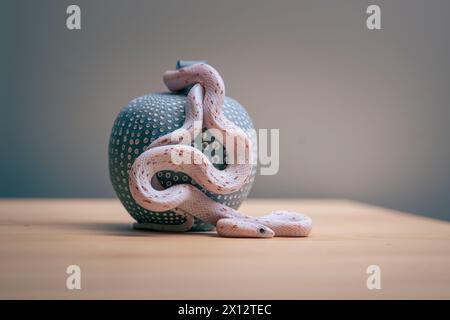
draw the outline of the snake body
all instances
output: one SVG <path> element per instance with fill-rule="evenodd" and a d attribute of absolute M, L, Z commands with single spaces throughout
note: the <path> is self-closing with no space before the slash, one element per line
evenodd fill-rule
<path fill-rule="evenodd" d="M 158 212 L 172 210 L 185 216 L 187 230 L 193 223 L 194 217 L 214 225 L 219 235 L 226 237 L 246 237 L 269 238 L 274 236 L 303 237 L 310 233 L 312 226 L 312 220 L 304 214 L 287 211 L 275 211 L 261 217 L 251 217 L 211 199 L 195 186 L 188 184 L 175 185 L 163 190 L 155 178 L 156 173 L 162 170 L 171 170 L 186 173 L 207 191 L 218 194 L 227 194 L 237 191 L 248 181 L 252 169 L 251 142 L 246 133 L 223 115 L 222 110 L 225 94 L 225 87 L 222 78 L 214 68 L 204 63 L 198 63 L 173 71 L 165 71 L 164 81 L 170 91 L 176 91 L 192 86 L 187 95 L 186 120 L 182 127 L 153 141 L 146 150 L 134 162 L 130 171 L 129 180 L 130 192 L 137 203 L 145 209 Z M 191 145 L 192 139 L 181 139 L 187 132 L 191 138 L 195 136 L 195 121 L 202 122 L 205 128 L 213 129 L 222 134 L 219 138 L 223 144 L 229 146 L 230 138 L 234 149 L 245 150 L 240 156 L 227 152 L 228 163 L 224 170 L 217 170 L 201 151 Z M 191 161 L 174 161 L 174 154 L 180 158 L 187 158 Z"/>

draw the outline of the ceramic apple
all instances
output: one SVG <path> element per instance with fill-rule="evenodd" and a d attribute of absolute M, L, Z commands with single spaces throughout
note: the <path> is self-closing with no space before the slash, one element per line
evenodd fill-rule
<path fill-rule="evenodd" d="M 183 125 L 185 117 L 186 96 L 184 91 L 179 93 L 151 93 L 134 99 L 125 107 L 121 110 L 114 122 L 111 133 L 109 144 L 109 167 L 110 177 L 114 190 L 121 202 L 129 213 L 138 223 L 147 224 L 157 224 L 174 226 L 183 224 L 185 220 L 182 214 L 170 211 L 164 212 L 154 212 L 144 209 L 135 202 L 129 190 L 129 171 L 135 159 L 158 137 L 171 132 Z M 249 193 L 253 183 L 256 171 L 255 167 L 249 182 L 236 192 L 225 195 L 213 194 L 204 190 L 186 174 L 180 172 L 166 171 L 159 171 L 156 176 L 162 186 L 166 188 L 176 184 L 187 183 L 195 185 L 214 200 L 233 208 L 238 208 Z M 253 124 L 246 110 L 234 99 L 226 97 L 223 106 L 223 112 L 226 117 L 244 130 L 253 129 Z M 210 149 L 224 148 L 205 131 L 202 135 L 202 145 L 204 152 L 211 161 L 215 155 L 215 151 Z M 213 226 L 196 219 L 191 231 L 204 231 L 213 229 Z M 214 164 L 215 168 L 222 169 L 226 166 L 226 159 L 216 159 L 212 162 L 218 162 L 223 164 Z M 218 152 L 216 157 L 220 154 L 226 154 L 223 152 Z M 256 142 L 252 143 L 256 146 Z"/>

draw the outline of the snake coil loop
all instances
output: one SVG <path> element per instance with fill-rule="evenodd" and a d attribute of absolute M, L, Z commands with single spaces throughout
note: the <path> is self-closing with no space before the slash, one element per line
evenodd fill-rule
<path fill-rule="evenodd" d="M 195 217 L 215 225 L 219 235 L 227 237 L 246 237 L 269 238 L 275 236 L 305 237 L 311 232 L 312 220 L 304 214 L 286 211 L 276 211 L 260 217 L 252 217 L 244 215 L 236 210 L 214 201 L 197 188 L 189 184 L 180 184 L 162 190 L 156 179 L 152 179 L 158 171 L 165 170 L 179 171 L 187 174 L 206 190 L 218 194 L 228 194 L 240 189 L 249 179 L 252 169 L 252 144 L 247 134 L 224 116 L 222 109 L 225 96 L 225 86 L 220 74 L 212 67 L 204 62 L 188 65 L 174 71 L 165 71 L 164 82 L 171 91 L 178 91 L 190 86 L 187 97 L 186 120 L 182 127 L 155 140 L 134 162 L 130 171 L 129 182 L 130 192 L 137 203 L 145 209 L 158 212 L 173 210 L 185 216 L 186 220 L 182 230 L 189 230 Z M 228 163 L 224 170 L 217 170 L 203 153 L 190 145 L 195 134 L 195 122 L 201 122 L 203 127 L 215 130 L 221 134 L 216 137 L 226 146 Z M 190 139 L 177 139 L 188 134 Z M 245 151 L 240 153 L 235 150 Z M 179 161 L 181 159 L 190 161 Z"/>

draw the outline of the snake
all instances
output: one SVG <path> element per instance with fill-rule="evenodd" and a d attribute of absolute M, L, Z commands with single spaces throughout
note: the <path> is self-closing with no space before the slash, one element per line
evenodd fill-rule
<path fill-rule="evenodd" d="M 154 140 L 143 153 L 136 158 L 130 170 L 129 179 L 129 189 L 134 199 L 141 207 L 154 212 L 163 212 L 171 210 L 184 216 L 186 220 L 185 231 L 192 225 L 195 217 L 215 226 L 218 235 L 223 237 L 246 238 L 307 237 L 312 230 L 312 219 L 305 214 L 283 210 L 277 210 L 261 216 L 253 217 L 211 199 L 202 190 L 191 184 L 178 184 L 165 189 L 158 182 L 156 175 L 159 171 L 168 170 L 185 173 L 197 182 L 203 189 L 216 194 L 229 194 L 237 191 L 250 179 L 252 168 L 252 143 L 249 137 L 242 129 L 226 118 L 222 111 L 225 95 L 225 87 L 224 82 L 218 71 L 207 63 L 196 63 L 174 70 L 165 71 L 163 81 L 170 91 L 175 92 L 188 88 L 184 123 L 181 127 Z M 202 151 L 191 144 L 195 131 L 195 122 L 201 123 L 202 128 L 214 130 L 222 135 L 219 139 L 226 146 L 227 164 L 223 170 L 217 169 Z M 239 154 L 236 150 L 245 151 Z"/>

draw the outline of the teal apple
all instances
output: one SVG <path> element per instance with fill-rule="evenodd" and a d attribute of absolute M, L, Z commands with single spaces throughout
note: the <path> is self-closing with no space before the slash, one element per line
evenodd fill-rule
<path fill-rule="evenodd" d="M 153 212 L 140 207 L 134 200 L 128 188 L 129 171 L 134 161 L 156 138 L 173 131 L 182 126 L 185 120 L 186 95 L 182 93 L 153 93 L 134 99 L 125 107 L 121 111 L 114 122 L 111 133 L 109 144 L 109 166 L 110 178 L 114 189 L 122 204 L 133 218 L 140 224 L 164 225 L 166 230 L 184 223 L 186 219 L 181 215 L 171 211 L 165 212 Z M 253 130 L 253 124 L 246 110 L 236 101 L 226 96 L 223 108 L 224 115 L 238 126 L 245 130 Z M 238 208 L 249 193 L 253 183 L 256 172 L 255 165 L 250 181 L 239 190 L 231 194 L 223 195 L 215 194 L 202 190 L 212 199 L 233 208 Z M 182 172 L 162 171 L 157 173 L 157 178 L 163 187 L 168 188 L 173 185 L 184 183 L 192 184 L 202 189 L 192 178 Z M 191 231 L 204 231 L 213 229 L 213 226 L 196 218 Z M 217 148 L 217 143 L 213 143 L 214 139 L 206 132 L 202 134 L 203 141 L 202 146 L 205 151 L 212 147 Z M 204 152 L 210 159 L 214 155 L 214 151 Z M 215 164 L 216 168 L 223 169 L 226 164 Z M 255 147 L 256 141 L 252 141 Z"/>

